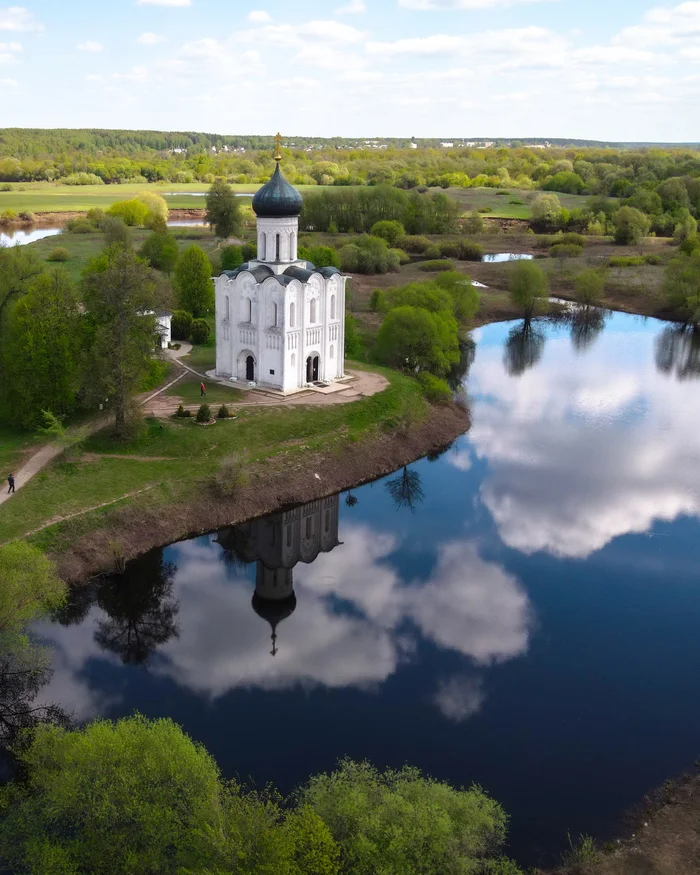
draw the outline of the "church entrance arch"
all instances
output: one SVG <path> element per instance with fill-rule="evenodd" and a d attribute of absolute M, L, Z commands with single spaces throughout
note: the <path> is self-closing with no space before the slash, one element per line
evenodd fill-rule
<path fill-rule="evenodd" d="M 243 350 L 238 357 L 238 363 L 237 376 L 239 380 L 244 381 L 251 382 L 256 380 L 256 359 L 250 350 Z"/>
<path fill-rule="evenodd" d="M 309 383 L 318 381 L 319 377 L 319 354 L 313 354 L 308 356 L 306 364 L 306 382 Z"/>

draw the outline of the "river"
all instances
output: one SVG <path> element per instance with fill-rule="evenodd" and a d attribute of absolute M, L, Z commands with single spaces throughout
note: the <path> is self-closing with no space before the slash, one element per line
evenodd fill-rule
<path fill-rule="evenodd" d="M 54 677 L 41 696 L 60 703 L 83 721 L 101 714 L 114 719 L 137 710 L 149 716 L 170 716 L 213 753 L 225 775 L 277 785 L 283 792 L 345 755 L 396 767 L 408 762 L 457 785 L 482 784 L 511 814 L 511 852 L 523 865 L 555 859 L 570 835 L 612 836 L 624 811 L 666 778 L 693 766 L 700 736 L 700 431 L 697 426 L 700 355 L 692 338 L 658 321 L 617 314 L 573 326 L 546 323 L 524 333 L 515 323 L 495 324 L 475 331 L 476 355 L 466 383 L 474 420 L 470 432 L 439 457 L 321 503 L 166 547 L 129 564 L 126 573 L 79 590 L 60 621 L 39 630 L 54 649 Z"/>

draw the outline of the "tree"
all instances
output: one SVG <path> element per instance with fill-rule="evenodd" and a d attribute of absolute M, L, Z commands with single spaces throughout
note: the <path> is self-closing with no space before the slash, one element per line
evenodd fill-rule
<path fill-rule="evenodd" d="M 0 317 L 5 309 L 15 298 L 26 293 L 31 280 L 43 272 L 44 267 L 30 247 L 18 246 L 7 248 L 0 247 Z"/>
<path fill-rule="evenodd" d="M 586 306 L 599 305 L 603 295 L 605 284 L 605 274 L 599 270 L 590 268 L 583 271 L 575 278 L 574 283 L 576 301 L 580 304 Z"/>
<path fill-rule="evenodd" d="M 175 281 L 180 308 L 189 312 L 197 319 L 214 310 L 214 289 L 211 277 L 211 264 L 207 255 L 198 245 L 192 245 L 183 253 L 178 262 L 175 272 Z"/>
<path fill-rule="evenodd" d="M 172 313 L 171 326 L 172 339 L 180 341 L 188 340 L 191 334 L 193 322 L 192 314 L 183 310 L 177 310 Z"/>
<path fill-rule="evenodd" d="M 403 306 L 390 310 L 378 333 L 376 343 L 376 353 L 380 360 L 394 367 L 411 371 L 428 370 L 439 376 L 444 376 L 449 370 L 452 364 L 459 360 L 459 348 L 457 324 L 452 315 L 446 312 L 432 313 L 419 307 Z"/>
<path fill-rule="evenodd" d="M 673 259 L 668 265 L 665 272 L 665 289 L 668 301 L 678 316 L 690 325 L 700 325 L 700 252 L 690 255 L 681 255 Z"/>
<path fill-rule="evenodd" d="M 503 862 L 491 860 L 505 841 L 507 818 L 502 808 L 478 787 L 458 791 L 449 785 L 423 776 L 418 769 L 408 767 L 380 772 L 369 764 L 342 760 L 335 772 L 313 776 L 298 797 L 321 817 L 340 846 L 342 872 L 354 875 L 375 875 L 379 873 L 409 873 L 413 875 L 500 871 L 488 865 Z M 517 868 L 509 870 L 515 875 Z"/>
<path fill-rule="evenodd" d="M 137 715 L 114 724 L 100 719 L 72 733 L 54 726 L 38 726 L 27 745 L 15 751 L 27 781 L 11 785 L 4 798 L 4 809 L 0 829 L 0 861 L 16 872 L 87 872 L 103 875 L 170 873 L 215 868 L 221 850 L 224 823 L 219 771 L 207 752 L 188 738 L 170 719 L 150 721 Z"/>
<path fill-rule="evenodd" d="M 622 245 L 634 245 L 638 244 L 648 235 L 651 225 L 651 219 L 646 214 L 635 208 L 631 207 L 622 207 L 615 215 L 613 220 L 615 228 L 615 243 Z"/>
<path fill-rule="evenodd" d="M 513 265 L 509 279 L 509 291 L 512 302 L 517 306 L 526 321 L 532 320 L 539 299 L 546 298 L 548 291 L 548 284 L 546 275 L 540 267 L 534 261 L 522 260 Z"/>
<path fill-rule="evenodd" d="M 154 227 L 155 224 L 162 225 L 167 224 L 169 213 L 167 203 L 163 197 L 152 192 L 143 192 L 137 196 L 137 200 L 146 206 L 148 212 L 144 224 L 148 227 Z"/>
<path fill-rule="evenodd" d="M 346 313 L 345 321 L 344 348 L 345 355 L 351 358 L 355 357 L 361 352 L 362 346 L 362 341 L 357 328 L 357 321 L 351 313 Z"/>
<path fill-rule="evenodd" d="M 140 255 L 147 260 L 152 267 L 167 274 L 171 274 L 175 267 L 179 256 L 179 250 L 177 241 L 170 233 L 166 232 L 153 232 L 145 240 L 140 251 Z"/>
<path fill-rule="evenodd" d="M 100 256 L 90 262 L 84 273 L 83 285 L 88 339 L 87 351 L 90 364 L 88 371 L 90 387 L 96 397 L 110 399 L 114 405 L 116 435 L 123 436 L 125 432 L 127 404 L 147 371 L 153 350 L 156 331 L 156 282 L 152 269 L 130 250 L 117 246 L 107 250 Z"/>
<path fill-rule="evenodd" d="M 464 222 L 464 229 L 465 233 L 473 235 L 483 233 L 484 229 L 484 221 L 479 211 L 475 209 L 470 212 L 468 217 Z"/>
<path fill-rule="evenodd" d="M 417 505 L 424 500 L 424 495 L 422 487 L 420 474 L 414 470 L 409 470 L 405 465 L 400 476 L 387 480 L 385 486 L 391 497 L 397 509 L 405 507 L 414 513 Z"/>
<path fill-rule="evenodd" d="M 145 225 L 149 217 L 149 208 L 138 199 L 134 199 L 115 202 L 107 211 L 107 215 L 112 217 L 119 218 L 128 226 L 138 226 Z"/>
<path fill-rule="evenodd" d="M 542 194 L 537 197 L 533 204 L 531 212 L 533 225 L 543 230 L 558 228 L 561 222 L 562 212 L 561 202 L 556 194 Z"/>
<path fill-rule="evenodd" d="M 579 352 L 583 352 L 589 347 L 604 328 L 606 319 L 605 311 L 594 306 L 582 306 L 573 313 L 571 320 L 571 338 L 574 348 Z"/>
<path fill-rule="evenodd" d="M 544 348 L 546 339 L 544 333 L 534 328 L 531 322 L 526 319 L 522 324 L 511 329 L 505 345 L 504 356 L 504 362 L 507 373 L 511 376 L 520 376 L 528 369 L 534 366 L 541 358 Z"/>
<path fill-rule="evenodd" d="M 207 343 L 211 330 L 208 322 L 202 318 L 193 320 L 190 332 L 190 338 L 193 344 L 202 345 Z"/>
<path fill-rule="evenodd" d="M 399 238 L 404 236 L 406 232 L 402 223 L 396 220 L 382 220 L 371 226 L 370 233 L 371 235 L 380 237 L 386 240 L 390 247 L 395 247 Z"/>
<path fill-rule="evenodd" d="M 243 264 L 244 262 L 242 247 L 238 245 L 231 245 L 224 247 L 221 251 L 221 267 L 222 271 L 227 270 L 234 270 Z"/>
<path fill-rule="evenodd" d="M 128 248 L 131 244 L 131 237 L 129 229 L 125 223 L 121 218 L 114 216 L 105 216 L 101 223 L 100 227 L 103 232 L 106 246 L 108 247 L 118 244 Z"/>
<path fill-rule="evenodd" d="M 242 222 L 239 203 L 230 185 L 222 180 L 217 180 L 212 184 L 206 197 L 206 206 L 207 210 L 205 222 L 215 229 L 216 236 L 220 238 L 227 238 L 240 230 Z"/>
<path fill-rule="evenodd" d="M 696 326 L 668 326 L 659 335 L 656 340 L 656 366 L 662 373 L 675 375 L 678 380 L 696 379 L 700 378 L 700 331 Z"/>
<path fill-rule="evenodd" d="M 18 424 L 26 428 L 34 428 L 41 424 L 43 411 L 49 410 L 60 416 L 69 413 L 74 407 L 80 352 L 81 320 L 72 284 L 67 274 L 60 269 L 38 275 L 30 282 L 27 293 L 16 301 L 11 309 L 1 348 L 4 377 L 2 391 L 12 418 Z"/>
<path fill-rule="evenodd" d="M 308 251 L 308 259 L 314 266 L 318 268 L 330 266 L 340 268 L 341 263 L 340 257 L 336 249 L 330 246 L 319 246 L 311 247 Z"/>

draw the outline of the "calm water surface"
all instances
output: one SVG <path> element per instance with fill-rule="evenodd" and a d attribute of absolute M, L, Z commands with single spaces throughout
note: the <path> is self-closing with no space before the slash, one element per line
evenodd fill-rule
<path fill-rule="evenodd" d="M 605 324 L 545 325 L 525 333 L 512 323 L 481 328 L 467 386 L 474 421 L 470 432 L 440 457 L 328 501 L 158 550 L 131 564 L 125 575 L 80 592 L 59 622 L 40 630 L 55 648 L 55 675 L 43 695 L 71 709 L 82 719 L 132 713 L 171 716 L 215 755 L 224 773 L 278 785 L 284 792 L 344 754 L 396 767 L 407 761 L 456 784 L 481 783 L 512 814 L 511 851 L 525 865 L 547 858 L 564 847 L 567 831 L 609 836 L 623 811 L 665 778 L 690 767 L 700 752 L 700 430 L 698 424 L 700 353 L 692 337 L 655 321 L 614 314 Z"/>
<path fill-rule="evenodd" d="M 28 229 L 9 229 L 0 232 L 0 247 L 7 246 L 26 245 L 42 239 L 60 234 L 63 230 L 57 227 L 53 228 L 36 228 L 32 227 Z"/>

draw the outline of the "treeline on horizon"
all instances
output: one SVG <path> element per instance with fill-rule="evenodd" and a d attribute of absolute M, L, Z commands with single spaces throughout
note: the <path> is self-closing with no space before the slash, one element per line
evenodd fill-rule
<path fill-rule="evenodd" d="M 700 152 L 697 147 L 653 146 L 641 148 L 577 144 L 533 149 L 514 140 L 510 146 L 438 148 L 438 141 L 418 140 L 419 149 L 409 148 L 409 140 L 381 140 L 388 148 L 370 148 L 362 140 L 302 138 L 288 138 L 291 148 L 284 148 L 284 173 L 296 185 L 354 186 L 387 184 L 402 189 L 483 187 L 552 190 L 565 193 L 627 198 L 641 190 L 653 192 L 668 179 L 700 177 Z M 7 185 L 34 182 L 61 182 L 78 185 L 136 182 L 210 183 L 219 177 L 233 184 L 259 184 L 267 180 L 274 169 L 274 140 L 267 136 L 223 136 L 194 133 L 135 131 L 0 129 L 0 183 Z"/>

